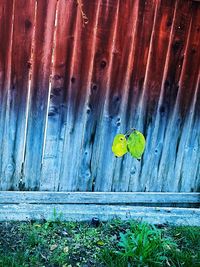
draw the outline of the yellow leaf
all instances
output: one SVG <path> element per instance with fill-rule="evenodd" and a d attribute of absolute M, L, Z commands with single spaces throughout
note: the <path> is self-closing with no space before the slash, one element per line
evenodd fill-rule
<path fill-rule="evenodd" d="M 128 152 L 127 149 L 127 141 L 125 135 L 121 134 L 117 134 L 114 139 L 112 146 L 112 151 L 116 157 L 121 157 Z"/>
<path fill-rule="evenodd" d="M 33 226 L 40 228 L 42 226 L 40 224 L 36 224 Z"/>
<path fill-rule="evenodd" d="M 63 248 L 63 251 L 66 253 L 68 253 L 69 249 L 67 246 Z"/>
<path fill-rule="evenodd" d="M 104 242 L 100 240 L 97 242 L 98 245 L 103 246 L 104 244 Z"/>
<path fill-rule="evenodd" d="M 50 249 L 51 251 L 55 250 L 58 246 L 57 244 L 52 244 L 54 245 L 51 245 Z"/>

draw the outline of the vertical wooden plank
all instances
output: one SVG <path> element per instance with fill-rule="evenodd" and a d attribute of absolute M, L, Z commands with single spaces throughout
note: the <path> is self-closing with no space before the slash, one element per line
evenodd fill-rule
<path fill-rule="evenodd" d="M 74 39 L 77 11 L 77 6 L 74 0 L 67 1 L 63 0 L 59 0 L 57 8 L 57 21 L 55 37 L 55 44 L 53 58 L 53 63 L 50 98 L 50 103 L 48 113 L 47 129 L 45 147 L 42 168 L 42 174 L 40 184 L 40 190 L 57 190 L 59 181 L 60 171 L 60 159 L 64 151 L 62 150 L 63 144 L 62 132 L 64 127 L 64 115 L 66 112 L 66 102 L 67 88 L 71 80 L 71 63 L 72 65 Z"/>
<path fill-rule="evenodd" d="M 186 115 L 188 115 L 190 108 L 191 108 L 196 89 L 196 85 L 198 81 L 198 77 L 200 64 L 200 13 L 200 3 L 194 2 L 193 1 L 191 8 L 192 17 L 191 28 L 191 32 L 189 36 L 188 50 L 186 55 L 185 56 L 186 63 L 186 67 L 184 71 L 183 77 L 180 90 L 179 109 L 179 110 L 181 117 L 185 118 Z"/>
<path fill-rule="evenodd" d="M 195 167 L 196 168 L 192 169 L 191 168 L 190 177 L 192 177 L 192 181 L 190 186 L 189 188 L 190 192 L 199 192 L 200 190 L 200 160 L 199 153 L 200 155 L 199 139 L 198 138 L 198 144 L 197 141 L 193 142 L 191 146 L 193 148 L 192 151 L 192 161 L 194 158 L 195 165 Z M 194 127 L 197 125 L 196 129 L 198 130 L 196 132 L 195 130 L 190 140 L 194 141 L 194 139 L 197 135 L 199 137 L 198 133 L 200 132 L 200 120 L 198 119 L 199 120 L 195 120 Z M 184 191 L 188 189 L 183 188 L 185 189 L 180 188 L 180 191 Z M 186 176 L 185 174 L 184 180 L 187 180 Z M 189 157 L 187 157 L 188 163 L 189 161 Z M 199 87 L 200 89 L 200 86 Z"/>
<path fill-rule="evenodd" d="M 11 55 L 12 35 L 12 31 L 13 9 L 13 0 L 3 0 L 5 1 L 0 1 L 0 40 L 2 40 L 0 43 L 0 189 L 4 189 L 7 188 L 7 181 L 3 178 L 2 168 L 2 164 L 4 160 L 3 153 L 2 144 L 3 146 L 3 137 L 5 120 L 6 104 L 6 99 L 8 91 L 8 89 L 10 86 L 10 82 L 11 60 Z M 10 186 L 10 182 L 9 184 L 8 186 Z"/>
<path fill-rule="evenodd" d="M 13 30 L 11 68 L 11 83 L 7 95 L 7 101 L 2 149 L 3 153 L 2 160 L 3 158 L 2 167 L 2 175 L 5 182 L 4 189 L 18 189 L 20 181 L 24 154 L 25 131 L 26 125 L 27 98 L 28 94 L 29 74 L 31 54 L 31 48 L 33 29 L 35 6 L 35 0 L 28 1 L 22 0 L 20 1 L 15 1 L 14 10 Z"/>
<path fill-rule="evenodd" d="M 160 123 L 160 113 L 159 111 L 163 96 L 164 81 L 166 78 L 170 56 L 170 51 L 173 40 L 173 28 L 177 11 L 177 1 L 161 1 L 157 11 L 157 17 L 155 23 L 155 33 L 152 42 L 152 48 L 147 79 L 145 85 L 143 98 L 144 112 L 143 114 L 144 118 L 147 146 L 143 157 L 141 170 L 139 174 L 140 176 L 139 180 L 137 179 L 141 186 L 141 190 L 150 191 L 158 190 L 160 183 L 157 173 L 158 173 L 158 166 L 162 145 L 161 140 L 162 126 Z"/>
<path fill-rule="evenodd" d="M 82 173 L 82 170 L 78 168 L 83 164 L 79 165 L 80 150 L 82 147 L 84 152 L 89 153 L 85 157 L 90 156 L 90 151 L 87 152 L 82 135 L 84 127 L 83 122 L 83 118 L 89 114 L 88 116 L 94 112 L 96 114 L 100 114 L 101 106 L 104 100 L 105 88 L 104 86 L 108 78 L 108 67 L 110 63 L 111 52 L 109 47 L 112 45 L 113 39 L 114 24 L 116 12 L 116 2 L 111 0 L 108 2 L 104 1 L 100 2 L 97 30 L 97 41 L 94 59 L 93 59 L 95 63 L 93 68 L 91 89 L 92 91 L 91 95 L 92 101 L 91 100 L 86 104 L 84 112 L 87 112 L 83 114 L 81 109 L 77 109 L 77 103 L 79 103 L 77 96 L 74 91 L 77 85 L 74 84 L 69 90 L 70 94 L 69 93 L 70 108 L 67 113 L 67 119 L 68 121 L 66 126 L 64 146 L 63 151 L 71 151 L 68 155 L 63 154 L 61 169 L 60 189 L 61 191 L 68 190 L 82 190 L 87 183 L 88 179 L 90 182 L 90 171 Z M 73 77 L 78 77 L 78 71 L 83 74 L 85 66 L 79 64 L 73 72 L 74 73 Z M 91 127 L 92 132 L 90 137 L 88 133 L 88 137 L 92 143 L 95 132 L 96 123 L 94 120 L 94 128 Z M 84 178 L 83 184 L 78 189 L 77 186 L 78 185 L 77 178 L 80 182 Z M 85 58 L 83 54 L 80 54 L 80 57 L 76 54 L 76 58 Z M 76 115 L 71 116 L 73 109 L 76 110 Z M 85 6 L 89 8 L 88 1 L 85 1 Z M 85 88 L 89 90 L 88 83 L 88 79 Z M 77 110 L 81 110 L 78 115 Z M 87 161 L 85 166 L 88 168 Z M 92 42 L 96 40 L 92 38 Z M 91 77 L 91 73 L 89 73 L 89 77 Z M 86 9 L 86 14 L 89 9 Z M 80 36 L 76 37 L 80 39 Z M 90 54 L 91 58 L 92 54 Z M 83 100 L 84 98 L 82 94 Z"/>
<path fill-rule="evenodd" d="M 155 23 L 157 16 L 157 9 L 158 1 L 150 1 L 145 3 L 140 3 L 139 10 L 138 27 L 136 36 L 136 45 L 133 64 L 130 82 L 130 86 L 129 90 L 127 106 L 124 110 L 126 114 L 125 127 L 124 132 L 128 131 L 132 127 L 136 128 L 142 131 L 138 123 L 137 111 L 140 107 L 138 102 L 146 88 L 141 84 L 147 80 L 147 76 L 149 69 L 149 58 L 151 58 L 152 51 L 152 47 L 151 43 L 153 42 L 155 38 L 154 34 L 155 30 Z M 137 161 L 128 155 L 123 159 L 121 167 L 118 171 L 119 175 L 119 181 L 115 191 L 127 191 L 131 189 L 132 191 L 136 191 L 138 185 L 141 186 L 141 182 L 137 183 L 140 176 L 141 162 Z M 139 75 L 143 75 L 144 78 L 139 79 Z M 140 29 L 141 25 L 144 30 L 142 32 Z M 143 14 L 141 21 L 141 14 Z M 159 19 L 158 21 L 158 28 L 159 26 Z M 144 103 L 141 104 L 144 105 Z"/>
<path fill-rule="evenodd" d="M 146 99 L 145 95 L 148 94 L 148 88 L 147 84 L 150 79 L 149 78 L 151 67 L 150 67 L 154 42 L 155 42 L 158 31 L 156 33 L 156 27 L 159 27 L 160 17 L 158 16 L 158 12 L 161 8 L 160 1 L 150 1 L 144 6 L 140 5 L 140 10 L 144 15 L 144 20 L 139 20 L 142 25 L 144 31 L 140 32 L 140 25 L 138 30 L 140 33 L 136 42 L 136 47 L 134 57 L 134 62 L 132 71 L 132 75 L 130 83 L 129 95 L 129 99 L 126 111 L 126 115 L 127 117 L 125 122 L 126 124 L 127 130 L 133 127 L 141 131 L 146 135 L 144 130 L 145 113 L 145 109 Z M 128 176 L 126 190 L 137 191 L 138 187 L 142 188 L 142 183 L 143 182 L 139 181 L 140 177 L 140 173 L 142 162 L 139 162 L 127 155 L 123 161 L 122 167 L 120 171 L 121 179 L 123 181 L 123 176 Z M 119 185 L 118 190 L 123 192 L 123 185 Z M 141 59 L 138 60 L 138 54 L 141 55 Z"/>
<path fill-rule="evenodd" d="M 74 54 L 75 60 L 77 60 L 76 64 L 74 67 L 73 73 L 74 85 L 69 89 L 68 99 L 70 108 L 67 112 L 67 117 L 64 146 L 63 151 L 71 151 L 67 157 L 62 157 L 60 188 L 60 190 L 80 190 L 82 184 L 84 184 L 85 177 L 83 175 L 80 180 L 78 172 L 79 168 L 79 161 L 83 152 L 81 151 L 83 146 L 83 136 L 85 124 L 85 118 L 88 114 L 90 110 L 87 101 L 87 91 L 90 87 L 90 81 L 92 73 L 92 67 L 94 55 L 94 47 L 96 27 L 100 2 L 94 2 L 92 4 L 87 1 L 82 1 L 84 11 L 88 19 L 88 24 L 83 27 L 80 17 L 80 9 L 79 12 L 79 18 L 76 30 L 79 33 L 77 43 L 76 49 L 79 52 Z M 66 177 L 70 177 L 67 180 Z"/>
<path fill-rule="evenodd" d="M 196 83 L 196 90 L 194 94 L 193 103 L 191 107 L 188 115 L 185 121 L 177 153 L 175 174 L 179 179 L 178 187 L 179 191 L 184 192 L 188 192 L 199 191 L 199 186 L 198 182 L 200 178 L 200 169 L 198 172 L 198 168 L 200 160 L 200 148 L 199 144 L 200 138 L 200 122 L 199 118 L 195 120 L 195 110 L 198 104 L 197 99 L 197 94 L 200 89 L 200 69 L 198 79 Z M 192 167 L 190 166 L 192 161 Z"/>
<path fill-rule="evenodd" d="M 171 26 L 173 19 L 175 5 L 175 1 L 161 1 L 158 4 L 155 16 L 155 24 L 154 31 L 151 42 L 150 47 L 151 49 L 149 58 L 143 87 L 143 91 L 140 98 L 138 106 L 138 122 L 135 123 L 142 129 L 146 137 L 147 144 L 145 152 L 141 162 L 141 168 L 139 172 L 139 177 L 138 181 L 139 185 L 141 191 L 147 191 L 152 190 L 151 186 L 152 182 L 151 183 L 152 176 L 154 177 L 156 170 L 156 166 L 152 166 L 155 158 L 151 161 L 151 155 L 156 156 L 156 154 L 152 153 L 155 149 L 155 144 L 153 145 L 152 139 L 154 139 L 159 125 L 155 126 L 156 116 L 155 116 L 157 108 L 159 104 L 159 98 L 161 91 L 161 87 L 163 76 L 165 70 L 167 53 L 169 49 L 170 41 Z"/>
<path fill-rule="evenodd" d="M 174 100 L 176 96 L 176 83 L 178 82 L 180 75 L 180 71 L 182 64 L 182 57 L 185 45 L 184 42 L 186 38 L 188 31 L 189 20 L 191 16 L 189 3 L 178 1 L 176 3 L 176 8 L 173 19 L 173 12 L 170 12 L 171 7 L 173 10 L 173 5 L 167 5 L 171 3 L 162 1 L 160 4 L 164 6 L 160 9 L 164 11 L 160 23 L 160 29 L 158 35 L 159 44 L 165 46 L 161 53 L 166 53 L 166 61 L 164 56 L 160 56 L 158 51 L 158 58 L 156 58 L 156 62 L 160 62 L 161 72 L 158 68 L 154 75 L 149 80 L 153 87 L 157 84 L 159 95 L 153 97 L 152 100 L 155 101 L 155 105 L 151 105 L 147 110 L 145 117 L 146 123 L 144 130 L 147 134 L 147 144 L 142 163 L 142 172 L 140 172 L 139 168 L 133 166 L 131 171 L 132 175 L 129 190 L 134 190 L 139 191 L 143 190 L 152 191 L 160 191 L 162 186 L 163 181 L 165 178 L 158 175 L 158 171 L 163 144 L 165 136 L 165 131 L 167 123 L 168 123 L 170 108 L 174 106 Z M 151 91 L 147 91 L 148 99 L 151 100 Z M 183 26 L 179 28 L 181 21 Z M 150 69 L 154 70 L 154 65 Z M 137 116 L 135 121 L 137 124 Z M 151 44 L 156 47 L 154 43 Z M 151 109 L 154 106 L 154 110 Z"/>
<path fill-rule="evenodd" d="M 101 170 L 103 179 L 101 181 L 99 176 L 97 176 L 97 186 L 100 185 L 101 190 L 126 191 L 128 190 L 129 178 L 128 172 L 124 175 L 122 169 L 125 163 L 126 157 L 119 159 L 115 158 L 111 150 L 112 143 L 115 133 L 126 132 L 126 111 L 128 100 L 129 85 L 132 72 L 134 57 L 135 47 L 137 39 L 137 30 L 139 11 L 139 1 L 129 2 L 125 2 L 121 1 L 119 5 L 119 15 L 117 25 L 112 62 L 112 66 L 109 83 L 107 89 L 107 98 L 105 102 L 103 117 L 102 134 L 104 136 L 103 143 L 101 145 L 103 158 L 101 158 L 102 162 Z M 127 14 L 128 20 L 124 17 L 120 16 L 121 12 Z"/>
<path fill-rule="evenodd" d="M 96 189 L 96 180 L 97 176 L 101 171 L 100 164 L 103 163 L 99 157 L 101 150 L 99 149 L 99 145 L 101 141 L 102 135 L 101 126 L 103 107 L 104 103 L 106 99 L 108 84 L 110 79 L 112 64 L 112 60 L 114 51 L 113 48 L 116 35 L 116 31 L 118 15 L 119 5 L 119 1 L 103 1 L 100 7 L 98 24 L 97 27 L 97 36 L 93 69 L 92 77 L 91 92 L 88 101 L 88 117 L 86 124 L 83 142 L 83 150 L 86 155 L 81 157 L 80 173 L 79 174 L 80 178 L 84 176 L 84 182 L 80 189 L 81 190 L 85 190 L 86 187 L 89 191 Z M 108 32 L 108 28 L 110 29 Z"/>
<path fill-rule="evenodd" d="M 43 149 L 44 137 L 45 131 L 47 110 L 48 106 L 49 88 L 49 82 L 51 71 L 52 50 L 56 9 L 57 0 L 52 0 L 50 1 L 45 0 L 41 1 L 37 1 L 35 35 L 33 55 L 33 70 L 31 83 L 30 100 L 30 104 L 28 117 L 27 134 L 27 138 L 23 173 L 24 177 L 24 187 L 29 190 L 35 190 L 39 189 Z"/>
<path fill-rule="evenodd" d="M 71 10 L 77 15 L 76 20 L 71 20 L 71 13 L 65 1 L 58 3 L 58 20 L 56 40 L 55 57 L 55 68 L 56 74 L 52 77 L 58 78 L 56 82 L 53 80 L 52 91 L 52 95 L 55 101 L 57 99 L 57 105 L 50 105 L 49 116 L 49 123 L 48 128 L 50 132 L 55 126 L 56 119 L 55 114 L 57 113 L 60 106 L 65 106 L 60 111 L 59 115 L 61 120 L 58 123 L 58 129 L 55 128 L 54 135 L 54 142 L 57 142 L 57 150 L 54 150 L 55 153 L 53 158 L 51 158 L 52 168 L 49 159 L 45 160 L 47 172 L 45 176 L 47 177 L 54 175 L 51 179 L 55 179 L 53 187 L 46 179 L 46 189 L 57 188 L 71 190 L 72 184 L 77 187 L 76 174 L 76 169 L 73 164 L 77 166 L 82 143 L 81 140 L 81 133 L 84 127 L 84 121 L 82 112 L 82 108 L 86 94 L 86 90 L 89 86 L 91 73 L 93 50 L 87 48 L 93 45 L 94 31 L 95 31 L 98 6 L 95 2 L 89 4 L 87 0 L 82 2 L 84 11 L 87 15 L 88 21 L 89 21 L 87 25 L 83 25 L 82 17 L 80 9 L 81 7 L 76 5 L 74 1 L 71 2 Z M 68 40 L 64 40 L 66 45 L 71 48 L 68 52 L 65 47 L 63 52 L 68 54 L 60 53 L 62 43 L 64 46 L 62 31 L 58 30 L 65 25 L 67 30 L 65 34 L 69 35 Z M 62 90 L 60 98 L 55 97 L 54 91 L 56 90 L 55 86 L 61 83 L 63 78 L 65 88 L 61 89 Z M 65 77 L 62 73 L 61 75 L 57 66 L 63 58 L 66 58 L 66 64 L 62 65 Z M 71 28 L 63 13 L 64 11 L 68 15 L 71 22 Z M 72 34 L 74 37 L 74 46 L 71 45 Z M 59 172 L 60 167 L 66 169 L 63 171 Z M 66 176 L 65 170 L 71 174 Z M 51 142 L 51 149 L 49 146 L 49 150 L 52 149 L 53 142 Z M 47 143 L 49 138 L 48 136 L 48 130 L 47 133 Z M 59 186 L 59 175 L 61 179 Z M 43 166 L 43 172 L 45 171 L 44 164 Z M 76 160 L 71 160 L 73 156 Z M 44 189 L 44 180 L 42 185 Z M 51 120 L 52 115 L 54 120 Z M 69 153 L 64 152 L 69 150 Z"/>
<path fill-rule="evenodd" d="M 80 93 L 81 95 L 82 86 L 81 73 L 83 65 L 82 59 L 87 60 L 84 56 L 85 50 L 81 49 L 84 25 L 83 24 L 81 10 L 81 6 L 76 5 L 75 9 L 77 14 L 75 24 L 73 28 L 74 32 L 73 31 L 74 40 L 71 58 L 71 63 L 68 74 L 69 79 L 66 85 L 67 90 L 65 99 L 63 104 L 67 106 L 63 113 L 63 122 L 61 134 L 62 144 L 60 147 L 58 158 L 59 168 L 60 174 L 58 187 L 60 191 L 69 190 L 75 190 L 75 186 L 77 166 L 78 158 L 76 153 L 79 151 L 81 144 L 81 134 L 83 126 L 83 123 L 81 119 L 82 114 L 77 111 L 78 107 L 76 107 L 77 98 Z"/>
<path fill-rule="evenodd" d="M 200 82 L 196 85 L 198 86 L 197 90 L 195 106 L 194 123 L 193 129 L 195 129 L 196 130 L 192 132 L 192 135 L 191 140 L 195 140 L 193 139 L 197 137 L 198 143 L 199 144 L 200 142 L 200 134 L 199 136 L 200 128 Z M 200 152 L 199 153 L 200 146 L 198 145 L 197 157 L 197 161 L 199 157 L 199 161 L 197 162 L 196 171 L 196 178 L 194 186 L 194 192 L 200 192 L 200 157 L 198 156 Z M 194 151 L 196 149 L 195 147 Z"/>
<path fill-rule="evenodd" d="M 106 84 L 109 78 L 109 67 L 111 63 L 112 53 L 107 49 L 111 49 L 115 27 L 115 15 L 117 11 L 117 7 L 110 0 L 110 3 L 102 3 L 98 8 L 98 16 L 96 19 L 96 27 L 95 38 L 93 41 L 93 54 L 90 79 L 90 83 L 88 86 L 87 96 L 85 108 L 84 125 L 84 130 L 82 140 L 82 149 L 80 155 L 78 178 L 79 183 L 78 186 L 78 190 L 83 191 L 92 191 L 94 187 L 95 179 L 95 168 L 98 168 L 91 163 L 93 154 L 94 155 L 99 152 L 94 149 L 94 145 L 96 134 L 96 130 L 98 123 L 100 123 L 99 119 L 101 115 L 102 109 L 102 105 L 104 101 L 105 96 Z M 106 28 L 106 24 L 109 25 L 110 31 L 110 37 L 107 36 L 108 32 Z"/>
<path fill-rule="evenodd" d="M 72 63 L 70 67 L 70 77 L 71 79 L 68 85 L 67 96 L 67 102 L 66 100 L 67 107 L 66 111 L 64 115 L 64 124 L 62 136 L 63 140 L 62 155 L 60 161 L 60 170 L 59 191 L 76 191 L 76 183 L 77 171 L 78 157 L 77 155 L 80 150 L 81 144 L 81 135 L 83 127 L 82 114 L 77 112 L 76 105 L 76 100 L 78 96 L 78 92 L 81 85 L 81 70 L 83 65 L 82 60 L 84 52 L 81 48 L 81 40 L 83 29 L 82 17 L 79 4 L 77 7 L 77 14 L 75 28 L 74 39 L 74 45 L 72 55 Z"/>
<path fill-rule="evenodd" d="M 74 173 L 74 179 L 73 186 L 76 190 L 81 191 L 92 191 L 92 176 L 90 162 L 91 158 L 92 146 L 93 143 L 91 137 L 92 133 L 94 129 L 93 125 L 96 123 L 96 119 L 94 115 L 98 112 L 98 106 L 94 106 L 91 100 L 91 96 L 96 89 L 97 91 L 97 86 L 92 83 L 95 81 L 91 81 L 94 73 L 98 67 L 99 62 L 95 61 L 95 53 L 98 46 L 99 41 L 97 33 L 99 25 L 100 13 L 102 10 L 102 5 L 101 1 L 94 1 L 92 6 L 90 1 L 82 1 L 85 13 L 88 19 L 88 24 L 82 30 L 82 43 L 81 48 L 84 52 L 82 60 L 83 64 L 80 71 L 82 80 L 78 95 L 76 100 L 77 112 L 82 113 L 81 119 L 82 121 L 82 129 L 78 127 L 77 135 L 78 136 L 74 138 L 80 138 L 81 143 L 76 152 L 77 164 L 77 169 Z M 82 108 L 80 110 L 80 104 Z M 88 46 L 90 48 L 88 51 Z"/>
<path fill-rule="evenodd" d="M 179 190 L 189 192 L 194 190 L 200 152 L 199 141 L 199 135 L 200 131 L 199 124 L 195 119 L 195 111 L 197 108 L 198 103 L 197 100 L 200 83 L 200 31 L 199 33 L 200 25 L 200 3 L 195 2 L 192 6 L 193 15 L 192 20 L 190 36 L 188 45 L 188 49 L 186 55 L 186 67 L 184 73 L 180 90 L 181 92 L 179 106 L 180 104 L 179 111 L 184 120 L 183 128 L 182 128 L 179 145 L 177 149 L 177 154 L 175 168 L 175 174 L 180 180 L 178 184 Z M 193 163 L 193 167 L 191 169 L 191 162 Z"/>
<path fill-rule="evenodd" d="M 125 124 L 126 130 L 136 126 L 138 120 L 137 111 L 138 106 L 138 102 L 142 93 L 144 80 L 146 69 L 148 59 L 150 51 L 150 43 L 153 30 L 154 20 L 156 8 L 157 1 L 150 0 L 145 2 L 141 1 L 139 6 L 138 15 L 138 21 L 135 47 L 134 60 L 133 65 L 129 87 L 127 107 L 124 112 L 126 112 L 126 120 Z M 141 164 L 137 161 L 128 156 L 123 159 L 123 163 L 121 169 L 117 170 L 120 174 L 120 176 L 124 175 L 128 175 L 129 179 L 128 190 L 133 191 L 141 190 L 141 184 L 139 181 L 140 174 Z"/>
<path fill-rule="evenodd" d="M 187 61 L 185 56 L 188 52 L 189 46 L 189 41 L 191 30 L 191 20 L 194 14 L 191 8 L 191 2 L 186 2 L 182 3 L 180 0 L 180 12 L 177 13 L 177 22 L 179 22 L 175 24 L 175 36 L 174 41 L 172 45 L 172 56 L 173 56 L 173 53 L 178 55 L 177 59 L 176 68 L 177 71 L 167 78 L 165 95 L 167 104 L 169 109 L 168 122 L 165 133 L 165 138 L 163 142 L 163 146 L 162 153 L 160 160 L 158 176 L 162 184 L 161 190 L 166 191 L 179 191 L 180 174 L 176 176 L 177 172 L 175 171 L 179 169 L 179 165 L 175 167 L 178 148 L 183 128 L 183 123 L 185 118 L 181 115 L 179 111 L 180 98 L 186 67 L 187 69 Z M 172 92 L 170 97 L 170 87 Z M 172 57 L 172 59 L 175 59 L 176 57 Z M 179 163 L 181 165 L 181 159 Z M 171 67 L 172 72 L 173 67 Z"/>

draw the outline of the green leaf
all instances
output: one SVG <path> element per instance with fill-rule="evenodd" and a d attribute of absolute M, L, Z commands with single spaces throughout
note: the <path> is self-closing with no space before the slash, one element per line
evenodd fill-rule
<path fill-rule="evenodd" d="M 128 152 L 129 151 L 131 155 L 131 156 L 139 160 L 140 160 L 143 153 L 144 153 L 145 147 L 146 142 L 144 137 L 142 133 L 136 130 L 134 130 L 129 137 L 127 141 Z"/>
<path fill-rule="evenodd" d="M 112 148 L 112 152 L 116 155 L 114 156 L 121 157 L 127 153 L 128 152 L 127 147 L 127 141 L 125 135 L 121 134 L 117 134 L 114 139 L 113 141 Z"/>

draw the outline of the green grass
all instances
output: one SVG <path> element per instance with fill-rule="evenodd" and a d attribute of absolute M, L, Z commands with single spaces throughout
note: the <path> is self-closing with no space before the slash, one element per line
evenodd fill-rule
<path fill-rule="evenodd" d="M 146 266 L 200 266 L 200 227 L 173 227 L 161 225 L 159 228 L 142 222 L 113 220 L 106 223 L 101 223 L 98 227 L 94 227 L 91 223 L 65 222 L 56 221 L 40 222 L 18 223 L 0 223 L 0 267 L 7 267 L 32 266 L 36 267 L 45 266 L 61 266 L 65 267 L 84 266 L 109 266 L 113 267 Z"/>

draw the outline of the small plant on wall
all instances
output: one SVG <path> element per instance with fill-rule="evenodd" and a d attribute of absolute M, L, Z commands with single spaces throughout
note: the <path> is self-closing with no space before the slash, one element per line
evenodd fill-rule
<path fill-rule="evenodd" d="M 125 154 L 129 152 L 131 155 L 133 157 L 140 161 L 145 149 L 145 144 L 146 142 L 143 134 L 135 129 L 133 128 L 132 128 L 125 134 L 117 134 L 114 138 L 112 146 L 112 151 L 116 157 L 121 157 L 125 155 Z"/>

